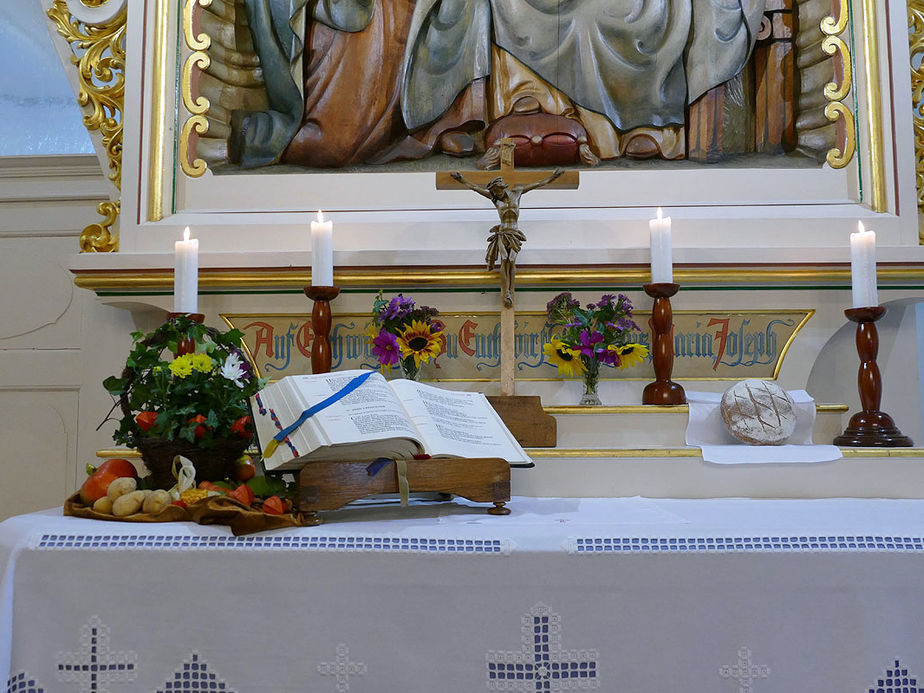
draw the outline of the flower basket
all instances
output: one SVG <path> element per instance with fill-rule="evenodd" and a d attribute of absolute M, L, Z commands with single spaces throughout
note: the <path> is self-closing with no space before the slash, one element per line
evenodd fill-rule
<path fill-rule="evenodd" d="M 234 330 L 224 334 L 184 316 L 170 319 L 150 334 L 135 333 L 133 349 L 120 376 L 105 379 L 104 386 L 115 397 L 122 416 L 113 440 L 138 449 L 150 473 L 149 486 L 166 489 L 174 486 L 173 461 L 178 454 L 188 458 L 195 468 L 197 481 L 219 481 L 230 476 L 234 465 L 251 443 L 253 436 L 249 399 L 265 382 L 254 375 L 240 346 L 241 332 Z"/>
<path fill-rule="evenodd" d="M 176 480 L 173 474 L 173 462 L 176 454 L 188 458 L 196 469 L 196 477 L 198 481 L 219 481 L 230 476 L 235 463 L 247 449 L 251 441 L 239 438 L 217 439 L 212 447 L 204 448 L 184 440 L 169 440 L 161 438 L 142 437 L 137 440 L 137 446 L 145 465 L 150 472 L 149 485 L 152 488 L 168 489 L 175 485 Z"/>

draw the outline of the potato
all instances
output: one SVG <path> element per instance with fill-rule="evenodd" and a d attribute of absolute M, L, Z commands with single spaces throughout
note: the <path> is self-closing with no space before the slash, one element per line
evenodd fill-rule
<path fill-rule="evenodd" d="M 154 514 L 158 513 L 171 504 L 171 498 L 169 493 L 165 490 L 154 490 L 144 499 L 142 508 L 144 513 Z"/>
<path fill-rule="evenodd" d="M 120 477 L 111 482 L 107 490 L 107 495 L 109 499 L 113 501 L 126 494 L 133 492 L 137 489 L 137 480 L 131 477 Z"/>
<path fill-rule="evenodd" d="M 107 514 L 112 514 L 112 509 L 113 501 L 106 496 L 100 498 L 93 504 L 92 509 L 96 512 Z"/>
<path fill-rule="evenodd" d="M 144 499 L 144 495 L 143 491 L 133 491 L 120 496 L 113 501 L 112 511 L 115 516 L 122 517 L 136 513 L 140 511 L 142 507 Z"/>

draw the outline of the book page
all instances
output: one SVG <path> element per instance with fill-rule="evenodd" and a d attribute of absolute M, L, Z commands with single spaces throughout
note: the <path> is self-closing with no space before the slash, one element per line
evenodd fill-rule
<path fill-rule="evenodd" d="M 518 443 L 482 393 L 447 390 L 407 380 L 396 380 L 389 383 L 395 391 L 422 437 L 425 451 L 433 456 L 486 457 L 500 457 L 512 463 L 531 463 L 530 458 Z"/>
<path fill-rule="evenodd" d="M 275 435 L 296 420 L 302 410 L 299 398 L 292 388 L 288 377 L 277 382 L 269 384 L 254 396 L 252 406 L 257 435 L 261 450 L 265 450 Z M 268 469 L 274 469 L 317 448 L 322 442 L 317 431 L 307 421 L 303 426 L 289 435 L 286 441 L 281 444 L 272 459 L 264 461 Z"/>
<path fill-rule="evenodd" d="M 338 445 L 393 438 L 406 438 L 420 442 L 419 436 L 400 403 L 380 373 L 374 373 L 355 390 L 314 415 L 316 426 L 326 445 Z M 293 390 L 298 393 L 302 406 L 307 409 L 339 391 L 365 371 L 354 370 L 320 375 L 290 376 Z"/>

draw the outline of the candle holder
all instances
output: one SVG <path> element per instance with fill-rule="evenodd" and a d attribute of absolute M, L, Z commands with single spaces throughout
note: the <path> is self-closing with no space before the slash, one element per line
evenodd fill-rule
<path fill-rule="evenodd" d="M 910 447 L 914 444 L 911 439 L 901 433 L 890 416 L 879 409 L 881 400 L 882 384 L 880 372 L 876 360 L 879 346 L 878 333 L 875 323 L 885 314 L 886 309 L 882 306 L 845 309 L 845 314 L 848 320 L 857 323 L 856 342 L 860 363 L 858 374 L 858 387 L 862 410 L 852 416 L 845 431 L 834 439 L 834 444 L 839 446 L 862 447 Z"/>
<path fill-rule="evenodd" d="M 176 357 L 194 353 L 196 345 L 195 340 L 190 338 L 186 338 L 177 342 L 177 350 L 175 354 Z M 168 320 L 180 317 L 188 317 L 192 322 L 200 324 L 204 323 L 205 314 L 199 313 L 168 312 L 167 317 Z"/>
<path fill-rule="evenodd" d="M 670 379 L 673 367 L 674 353 L 672 329 L 672 311 L 670 298 L 679 291 L 679 283 L 650 283 L 643 286 L 646 294 L 654 299 L 652 316 L 649 322 L 652 332 L 652 341 L 651 350 L 656 380 L 645 387 L 643 394 L 643 404 L 660 405 L 674 405 L 687 403 L 683 387 Z"/>
<path fill-rule="evenodd" d="M 330 373 L 332 356 L 329 338 L 331 323 L 330 301 L 336 298 L 340 292 L 340 288 L 335 286 L 309 286 L 304 289 L 305 295 L 314 302 L 311 321 L 313 334 L 311 356 L 312 374 Z"/>

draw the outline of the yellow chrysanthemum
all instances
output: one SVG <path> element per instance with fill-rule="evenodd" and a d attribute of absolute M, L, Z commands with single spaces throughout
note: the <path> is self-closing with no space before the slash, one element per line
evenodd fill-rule
<path fill-rule="evenodd" d="M 585 367 L 580 357 L 580 352 L 571 348 L 559 339 L 553 337 L 552 340 L 543 346 L 543 352 L 550 363 L 556 366 L 560 375 L 565 375 L 571 377 L 579 376 L 585 371 Z"/>
<path fill-rule="evenodd" d="M 192 374 L 193 370 L 191 361 L 188 354 L 176 358 L 168 364 L 168 368 L 175 377 L 184 378 Z"/>
<path fill-rule="evenodd" d="M 610 345 L 608 349 L 616 352 L 619 357 L 619 368 L 623 369 L 637 365 L 643 361 L 648 357 L 649 353 L 648 347 L 642 344 L 636 343 L 630 343 L 620 346 Z"/>
<path fill-rule="evenodd" d="M 413 355 L 417 367 L 429 361 L 431 357 L 436 358 L 441 352 L 445 338 L 442 333 L 431 334 L 430 328 L 426 323 L 419 321 L 413 321 L 397 339 L 402 360 Z"/>
<path fill-rule="evenodd" d="M 176 358 L 168 364 L 168 368 L 175 377 L 184 378 L 190 375 L 195 371 L 203 372 L 207 373 L 212 371 L 214 367 L 214 361 L 207 354 L 201 353 L 186 354 Z"/>
<path fill-rule="evenodd" d="M 202 353 L 189 354 L 191 361 L 192 369 L 196 371 L 207 373 L 211 372 L 214 369 L 215 363 L 208 354 Z"/>

